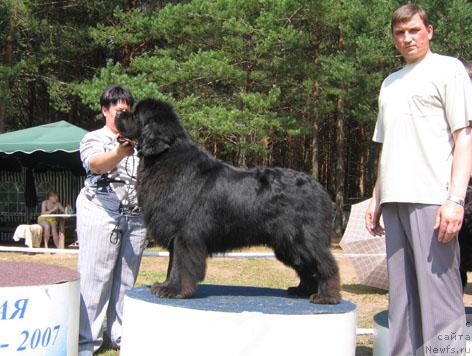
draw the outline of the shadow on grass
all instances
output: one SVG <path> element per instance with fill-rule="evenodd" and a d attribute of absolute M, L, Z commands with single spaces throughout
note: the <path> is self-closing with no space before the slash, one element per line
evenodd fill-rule
<path fill-rule="evenodd" d="M 465 287 L 464 288 L 464 294 L 471 295 L 472 295 L 472 283 L 467 283 Z"/>
<path fill-rule="evenodd" d="M 381 289 L 358 284 L 343 284 L 342 287 L 342 291 L 344 291 L 355 294 L 369 294 L 371 295 L 376 294 L 381 295 L 385 295 L 389 292 L 388 291 Z"/>
<path fill-rule="evenodd" d="M 120 355 L 120 351 L 115 349 L 104 347 L 103 347 L 99 350 L 93 355 L 106 356 L 118 356 Z"/>
<path fill-rule="evenodd" d="M 95 353 L 95 355 L 106 356 L 119 356 L 119 350 L 114 349 L 105 347 L 99 349 L 97 353 Z"/>
<path fill-rule="evenodd" d="M 110 338 L 107 333 L 106 330 L 103 334 L 103 341 L 102 345 L 99 350 L 95 353 L 95 355 L 106 356 L 119 356 L 119 350 L 111 347 L 111 342 Z"/>
<path fill-rule="evenodd" d="M 370 356 L 374 353 L 373 352 L 372 348 L 365 346 L 357 346 L 356 349 L 355 356 Z"/>

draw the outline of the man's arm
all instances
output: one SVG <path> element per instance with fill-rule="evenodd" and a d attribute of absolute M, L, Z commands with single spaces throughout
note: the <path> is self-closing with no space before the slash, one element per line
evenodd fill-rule
<path fill-rule="evenodd" d="M 381 187 L 380 172 L 380 160 L 377 171 L 377 177 L 372 196 L 370 203 L 365 215 L 365 225 L 370 234 L 374 236 L 382 236 L 384 233 L 384 228 L 380 224 L 380 218 L 382 211 L 380 204 Z"/>
<path fill-rule="evenodd" d="M 455 144 L 453 156 L 453 160 L 451 182 L 449 189 L 449 195 L 459 199 L 464 200 L 471 173 L 472 161 L 472 134 L 470 126 L 454 131 L 453 136 Z M 460 205 L 450 200 L 446 200 L 438 211 L 434 228 L 438 229 L 438 241 L 446 243 L 453 239 L 459 231 L 461 227 L 464 214 L 464 208 Z"/>

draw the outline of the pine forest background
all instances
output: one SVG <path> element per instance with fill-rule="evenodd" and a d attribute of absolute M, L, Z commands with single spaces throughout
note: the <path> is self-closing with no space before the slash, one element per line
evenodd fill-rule
<path fill-rule="evenodd" d="M 236 0 L 151 1 L 141 0 L 0 0 L 0 133 L 64 119 L 89 130 L 102 126 L 98 97 L 106 86 L 117 83 L 129 88 L 137 100 L 149 97 L 164 99 L 173 104 L 193 138 L 218 158 L 240 166 L 266 165 L 287 167 L 312 174 L 326 187 L 337 207 L 336 230 L 339 235 L 343 225 L 343 208 L 360 198 L 370 196 L 375 178 L 379 147 L 371 141 L 377 110 L 377 95 L 383 78 L 403 65 L 393 46 L 389 22 L 392 11 L 405 2 L 388 0 Z M 428 12 L 435 31 L 432 43 L 433 51 L 468 60 L 472 60 L 472 2 L 465 0 L 429 0 L 419 2 Z"/>

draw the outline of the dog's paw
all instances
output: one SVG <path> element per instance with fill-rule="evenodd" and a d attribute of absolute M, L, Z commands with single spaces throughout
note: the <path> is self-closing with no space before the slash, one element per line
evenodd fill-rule
<path fill-rule="evenodd" d="M 305 291 L 304 289 L 297 287 L 290 287 L 288 288 L 287 289 L 287 293 L 289 296 L 300 297 L 306 297 L 310 295 L 310 294 Z"/>
<path fill-rule="evenodd" d="M 159 288 L 161 288 L 166 283 L 155 282 L 155 283 L 149 286 L 151 293 L 157 296 Z"/>
<path fill-rule="evenodd" d="M 314 294 L 310 296 L 310 302 L 314 303 L 315 304 L 339 304 L 341 300 L 341 296 L 340 295 L 334 296 L 326 295 Z"/>
<path fill-rule="evenodd" d="M 181 292 L 180 288 L 176 288 L 168 284 L 164 283 L 154 283 L 151 287 L 151 292 L 158 297 L 163 298 L 175 298 L 179 299 L 188 297 L 183 293 Z"/>
<path fill-rule="evenodd" d="M 304 285 L 299 285 L 295 287 L 291 287 L 287 288 L 287 291 L 288 295 L 292 296 L 303 297 L 307 297 L 313 294 L 317 289 L 317 287 L 308 288 Z"/>

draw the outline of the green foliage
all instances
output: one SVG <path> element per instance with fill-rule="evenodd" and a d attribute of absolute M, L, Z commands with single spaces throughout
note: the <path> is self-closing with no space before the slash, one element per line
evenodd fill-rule
<path fill-rule="evenodd" d="M 435 31 L 433 37 L 432 46 L 434 50 L 463 59 L 468 60 L 472 60 L 472 43 L 470 35 L 472 32 L 472 2 L 465 0 L 450 0 L 447 6 L 438 6 L 438 10 L 432 13 L 436 15 L 432 19 L 433 27 Z"/>
<path fill-rule="evenodd" d="M 126 11 L 119 7 L 114 7 L 112 25 L 106 25 L 102 23 L 98 23 L 96 27 L 91 27 L 89 30 L 89 36 L 93 39 L 93 43 L 101 47 L 107 47 L 111 49 L 118 49 L 125 44 L 128 45 L 139 45 L 147 40 L 150 18 L 143 15 L 139 9 L 133 9 L 130 11 Z M 135 29 L 139 29 L 139 31 L 135 31 Z"/>
<path fill-rule="evenodd" d="M 96 105 L 98 91 L 111 81 L 116 81 L 128 86 L 138 99 L 148 95 L 165 97 L 173 102 L 197 141 L 204 144 L 217 139 L 225 152 L 234 152 L 242 164 L 248 152 L 263 156 L 269 153 L 263 139 L 269 136 L 274 140 L 282 139 L 297 119 L 292 114 L 291 105 L 282 91 L 292 90 L 293 80 L 289 87 L 286 77 L 288 71 L 296 72 L 289 63 L 294 59 L 293 48 L 299 51 L 306 47 L 298 42 L 306 39 L 304 34 L 279 17 L 270 16 L 270 5 L 276 5 L 281 15 L 280 2 L 230 1 L 215 1 L 200 0 L 178 5 L 170 4 L 150 14 L 136 10 L 125 15 L 120 11 L 114 11 L 116 21 L 121 23 L 125 17 L 132 19 L 121 27 L 100 25 L 90 32 L 98 46 L 123 48 L 132 43 L 140 48 L 139 54 L 131 58 L 128 68 L 108 63 L 107 67 L 91 80 L 77 85 L 76 91 L 87 105 Z M 303 63 L 295 75 L 303 77 Z"/>
<path fill-rule="evenodd" d="M 109 22 L 100 23 L 88 30 L 94 45 L 110 50 L 113 57 L 93 78 L 73 85 L 73 89 L 85 104 L 97 111 L 97 99 L 102 89 L 110 84 L 119 82 L 131 89 L 137 99 L 150 96 L 166 99 L 173 103 L 196 140 L 203 144 L 218 142 L 220 151 L 236 155 L 238 162 L 244 164 L 248 153 L 262 158 L 271 153 L 264 138 L 270 137 L 273 143 L 285 140 L 287 136 L 307 134 L 311 125 L 310 118 L 316 109 L 321 120 L 330 120 L 336 113 L 336 98 L 343 92 L 348 120 L 373 123 L 376 117 L 377 105 L 377 92 L 384 77 L 400 66 L 390 35 L 390 12 L 400 4 L 396 1 L 360 1 L 320 0 L 308 2 L 300 0 L 247 0 L 243 1 L 225 0 L 214 1 L 195 0 L 182 3 L 168 3 L 164 7 L 124 9 L 116 6 Z M 457 10 L 471 7 L 463 0 L 454 0 L 450 5 L 428 2 L 432 18 L 437 17 L 439 26 L 448 30 L 441 48 L 456 55 L 467 53 L 471 41 L 464 41 L 461 29 L 470 29 L 470 12 Z M 321 89 L 309 104 L 315 84 Z M 126 49 L 129 58 L 122 58 Z"/>
<path fill-rule="evenodd" d="M 265 163 L 284 165 L 307 171 L 316 159 L 323 160 L 326 183 L 332 177 L 334 154 L 338 148 L 334 143 L 337 134 L 335 120 L 341 109 L 349 128 L 345 140 L 353 156 L 357 147 L 369 145 L 377 110 L 377 94 L 383 78 L 403 65 L 393 45 L 390 32 L 390 16 L 393 10 L 403 3 L 397 0 L 207 0 L 167 1 L 78 0 L 47 6 L 40 0 L 3 0 L 0 4 L 0 46 L 3 60 L 0 64 L 0 99 L 5 106 L 8 128 L 18 128 L 60 119 L 68 119 L 86 128 L 98 127 L 99 96 L 108 85 L 119 83 L 129 88 L 137 100 L 147 97 L 155 97 L 172 102 L 194 139 L 221 157 L 242 165 Z M 432 46 L 434 51 L 470 60 L 472 55 L 472 4 L 466 0 L 418 0 L 427 10 L 435 30 Z M 12 50 L 11 60 L 6 60 L 8 49 Z M 317 148 L 320 157 L 310 157 Z"/>
<path fill-rule="evenodd" d="M 71 90 L 80 96 L 81 100 L 92 109 L 97 112 L 101 111 L 99 103 L 99 99 L 104 89 L 113 84 L 119 83 L 130 90 L 135 98 L 141 99 L 147 97 L 154 97 L 166 100 L 167 98 L 159 93 L 158 89 L 152 82 L 145 86 L 143 84 L 146 80 L 144 74 L 133 76 L 127 75 L 121 64 L 117 63 L 114 64 L 110 59 L 106 66 L 100 70 L 99 74 L 94 77 L 92 81 L 87 81 L 80 83 L 75 83 L 70 85 Z"/>

